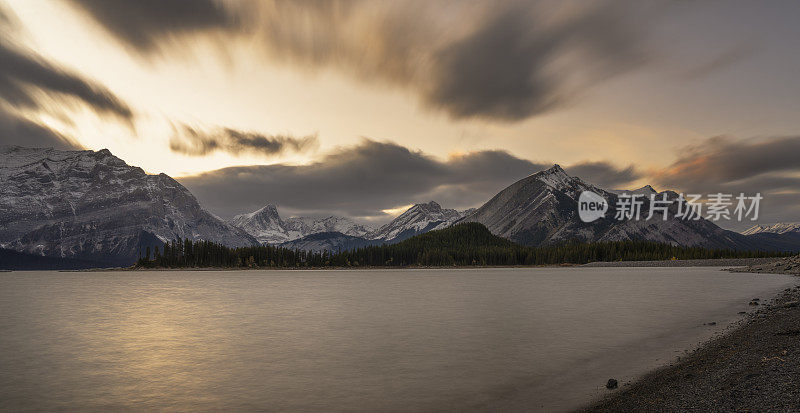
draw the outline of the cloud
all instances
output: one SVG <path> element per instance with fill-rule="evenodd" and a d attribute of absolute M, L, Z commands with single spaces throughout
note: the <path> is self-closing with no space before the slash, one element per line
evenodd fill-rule
<path fill-rule="evenodd" d="M 7 145 L 14 145 L 30 147 L 53 147 L 57 149 L 74 150 L 83 149 L 80 145 L 76 143 L 71 139 L 52 129 L 0 108 L 0 144 Z"/>
<path fill-rule="evenodd" d="M 640 65 L 645 58 L 636 41 L 637 35 L 622 13 L 607 5 L 591 8 L 556 24 L 548 25 L 542 9 L 520 4 L 501 9 L 486 18 L 475 32 L 448 45 L 434 54 L 436 81 L 424 97 L 428 104 L 442 108 L 455 118 L 480 117 L 498 120 L 515 121 L 545 112 L 568 103 L 576 94 L 602 79 L 627 71 Z M 559 59 L 564 59 L 573 54 L 576 60 L 568 65 L 559 65 Z M 586 70 L 585 64 L 591 65 L 592 70 Z"/>
<path fill-rule="evenodd" d="M 355 75 L 360 79 L 383 82 L 415 92 L 425 106 L 444 111 L 453 119 L 479 118 L 497 121 L 518 121 L 564 106 L 592 86 L 606 79 L 639 67 L 647 58 L 640 41 L 643 37 L 631 8 L 623 9 L 607 2 L 576 5 L 571 8 L 546 7 L 538 2 L 498 2 L 487 4 L 460 2 L 448 2 L 432 5 L 421 2 L 392 3 L 388 2 L 320 2 L 315 4 L 276 1 L 266 14 L 266 45 L 273 55 L 293 63 L 313 67 L 334 67 Z"/>
<path fill-rule="evenodd" d="M 150 53 L 159 51 L 159 44 L 177 37 L 214 29 L 231 29 L 239 26 L 239 20 L 236 15 L 230 12 L 219 2 L 212 0 L 139 0 L 135 1 L 119 0 L 67 0 L 92 18 L 123 43 L 140 52 Z"/>
<path fill-rule="evenodd" d="M 476 118 L 504 122 L 520 121 L 568 105 L 596 84 L 641 66 L 648 58 L 642 43 L 645 36 L 641 27 L 647 18 L 643 8 L 609 1 L 570 4 L 557 7 L 550 3 L 523 1 L 484 2 L 407 0 L 402 2 L 348 1 L 296 1 L 280 0 L 252 2 L 179 1 L 69 0 L 140 54 L 160 54 L 160 46 L 178 43 L 189 45 L 199 36 L 211 38 L 245 34 L 261 43 L 271 62 L 280 62 L 313 71 L 332 69 L 361 82 L 386 85 L 409 91 L 427 108 L 442 112 L 454 119 Z"/>
<path fill-rule="evenodd" d="M 800 137 L 789 136 L 785 137 L 756 138 L 744 140 L 727 137 L 713 137 L 699 144 L 684 148 L 680 151 L 681 156 L 667 168 L 652 172 L 653 178 L 658 184 L 687 192 L 707 195 L 713 193 L 738 194 L 743 193 L 750 196 L 760 192 L 764 197 L 761 206 L 761 223 L 783 221 L 800 221 L 800 159 L 797 155 L 800 151 Z M 750 222 L 739 223 L 722 223 L 735 229 L 743 229 L 754 223 Z"/>
<path fill-rule="evenodd" d="M 109 115 L 122 119 L 127 125 L 132 125 L 133 114 L 128 105 L 103 86 L 57 65 L 41 57 L 37 53 L 14 42 L 14 37 L 18 35 L 21 29 L 15 14 L 0 8 L 0 80 L 0 144 L 49 147 L 65 149 L 79 149 L 80 147 L 74 140 L 44 125 L 36 123 L 23 113 L 26 109 L 35 112 L 51 112 L 57 109 L 50 104 L 54 100 L 61 100 L 68 103 L 72 100 L 78 101 L 88 106 L 101 115 Z"/>
<path fill-rule="evenodd" d="M 300 214 L 338 214 L 354 217 L 383 217 L 381 210 L 393 208 L 404 205 L 435 200 L 450 208 L 465 208 L 479 205 L 513 182 L 552 165 L 527 161 L 503 151 L 479 151 L 456 155 L 442 160 L 391 142 L 380 142 L 366 139 L 357 145 L 341 148 L 325 155 L 319 161 L 306 165 L 276 165 L 232 167 L 180 179 L 206 207 L 225 217 L 257 209 L 269 203 L 276 203 L 285 212 Z"/>
<path fill-rule="evenodd" d="M 577 176 L 596 185 L 606 189 L 630 189 L 625 186 L 641 178 L 642 174 L 631 165 L 625 168 L 619 169 L 609 163 L 604 161 L 598 162 L 585 162 L 573 165 L 566 168 L 566 172 L 573 176 Z"/>
<path fill-rule="evenodd" d="M 228 128 L 215 128 L 211 130 L 202 130 L 186 125 L 181 125 L 175 129 L 175 133 L 170 141 L 170 149 L 175 152 L 193 156 L 202 156 L 219 151 L 227 152 L 236 155 L 247 152 L 270 156 L 281 154 L 287 151 L 302 152 L 318 146 L 316 134 L 300 138 L 283 135 L 264 135 L 253 132 L 246 132 Z"/>
<path fill-rule="evenodd" d="M 711 138 L 697 145 L 690 146 L 682 149 L 682 156 L 667 169 L 658 173 L 656 177 L 660 182 L 670 185 L 700 185 L 706 183 L 730 183 L 740 180 L 746 180 L 762 174 L 800 170 L 800 137 L 780 137 L 761 139 L 738 140 L 721 136 Z"/>
<path fill-rule="evenodd" d="M 128 121 L 132 119 L 133 115 L 131 110 L 124 102 L 102 86 L 59 67 L 49 62 L 32 52 L 0 42 L 0 97 L 8 103 L 17 107 L 37 108 L 42 105 L 35 91 L 43 91 L 52 95 L 72 97 L 81 101 L 88 105 L 98 112 L 115 115 Z"/>
<path fill-rule="evenodd" d="M 713 57 L 709 60 L 681 73 L 680 77 L 686 80 L 700 79 L 724 69 L 733 66 L 751 56 L 757 52 L 759 48 L 753 43 L 739 44 L 733 46 Z"/>

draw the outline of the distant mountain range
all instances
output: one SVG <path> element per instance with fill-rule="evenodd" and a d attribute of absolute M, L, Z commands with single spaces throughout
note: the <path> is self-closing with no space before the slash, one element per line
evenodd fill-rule
<path fill-rule="evenodd" d="M 632 190 L 606 190 L 567 174 L 558 164 L 513 183 L 478 208 L 464 211 L 443 208 L 435 202 L 416 204 L 385 225 L 375 229 L 343 217 L 330 216 L 325 218 L 293 217 L 282 219 L 273 204 L 250 213 L 239 215 L 227 223 L 203 209 L 187 189 L 166 174 L 148 175 L 140 168 L 128 165 L 108 151 L 66 151 L 0 146 L 0 248 L 39 256 L 54 257 L 93 264 L 129 265 L 148 247 L 152 250 L 173 239 L 207 240 L 234 247 L 261 244 L 278 245 L 294 249 L 335 251 L 385 243 L 390 244 L 436 229 L 441 229 L 459 222 L 479 222 L 494 234 L 523 245 L 546 245 L 575 240 L 586 241 L 648 240 L 676 245 L 734 249 L 800 250 L 800 223 L 753 227 L 741 234 L 726 230 L 707 220 L 683 220 L 674 218 L 676 206 L 672 206 L 666 221 L 659 212 L 650 220 L 613 220 L 618 196 L 631 193 L 645 195 L 641 214 L 646 216 L 650 208 L 648 195 L 657 194 L 673 201 L 678 195 L 671 191 L 658 193 L 650 186 Z M 592 191 L 608 200 L 607 218 L 586 223 L 578 219 L 578 198 L 583 191 Z"/>
<path fill-rule="evenodd" d="M 348 218 L 332 216 L 320 219 L 304 217 L 297 217 L 282 219 L 274 205 L 268 205 L 256 211 L 236 216 L 231 220 L 231 224 L 250 234 L 263 244 L 279 245 L 285 248 L 319 251 L 325 250 L 332 251 L 356 248 L 369 245 L 378 245 L 384 243 L 395 243 L 425 232 L 446 227 L 461 219 L 473 210 L 459 212 L 453 209 L 444 209 L 437 202 L 431 202 L 414 205 L 390 222 L 376 229 L 354 222 Z"/>
<path fill-rule="evenodd" d="M 349 219 L 342 217 L 330 216 L 322 219 L 305 217 L 292 217 L 284 220 L 279 216 L 276 205 L 271 204 L 253 212 L 236 216 L 229 222 L 234 226 L 246 232 L 257 239 L 261 244 L 279 244 L 296 240 L 313 234 L 334 232 L 353 237 L 365 237 L 375 229 L 356 223 Z"/>

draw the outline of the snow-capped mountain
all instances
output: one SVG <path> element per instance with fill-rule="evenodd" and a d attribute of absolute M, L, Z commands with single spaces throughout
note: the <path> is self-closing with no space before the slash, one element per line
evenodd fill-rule
<path fill-rule="evenodd" d="M 295 250 L 301 250 L 318 252 L 327 251 L 333 253 L 340 251 L 350 250 L 371 245 L 379 245 L 383 242 L 376 240 L 372 240 L 362 237 L 346 235 L 340 232 L 319 232 L 300 238 L 279 244 L 282 247 Z"/>
<path fill-rule="evenodd" d="M 743 235 L 752 235 L 754 234 L 765 233 L 784 234 L 792 232 L 800 233 L 800 222 L 794 222 L 792 223 L 778 223 L 764 226 L 756 225 L 742 232 Z"/>
<path fill-rule="evenodd" d="M 67 151 L 13 146 L 0 146 L 0 247 L 40 255 L 94 260 L 117 264 L 131 264 L 146 246 L 154 247 L 172 239 L 208 240 L 232 246 L 253 245 L 255 239 L 204 210 L 186 188 L 165 174 L 148 175 L 141 168 L 130 166 L 106 150 Z"/>
<path fill-rule="evenodd" d="M 354 237 L 363 237 L 370 233 L 373 229 L 344 217 L 330 216 L 325 218 L 293 217 L 284 220 L 279 216 L 276 205 L 270 204 L 254 212 L 238 215 L 231 220 L 231 224 L 241 229 L 254 237 L 263 244 L 279 244 L 299 239 L 313 234 L 329 232 L 335 232 Z"/>
<path fill-rule="evenodd" d="M 276 206 L 271 204 L 253 212 L 235 216 L 230 222 L 234 226 L 244 231 L 257 239 L 259 243 L 266 244 L 276 244 L 303 236 L 294 233 L 286 225 L 278 214 Z"/>
<path fill-rule="evenodd" d="M 536 173 L 513 184 L 500 192 L 485 204 L 463 219 L 464 222 L 479 222 L 485 225 L 495 234 L 525 245 L 549 244 L 573 240 L 589 242 L 597 241 L 647 240 L 685 246 L 699 246 L 711 248 L 742 248 L 755 249 L 753 242 L 740 234 L 725 230 L 707 220 L 685 220 L 674 218 L 678 207 L 674 202 L 665 221 L 659 211 L 651 220 L 614 220 L 619 191 L 608 191 L 569 175 L 557 164 L 550 169 Z M 586 223 L 578 218 L 578 197 L 582 191 L 591 191 L 605 198 L 610 206 L 605 218 Z M 642 217 L 646 217 L 650 209 L 649 195 L 642 198 Z M 655 191 L 647 185 L 639 190 L 624 192 L 648 195 Z M 664 193 L 670 201 L 676 199 L 678 195 L 670 190 L 658 194 L 658 200 Z"/>
<path fill-rule="evenodd" d="M 422 233 L 447 227 L 475 209 L 460 212 L 453 209 L 444 209 L 437 203 L 432 201 L 428 203 L 414 205 L 390 222 L 376 230 L 365 233 L 363 225 L 354 231 L 350 225 L 345 225 L 343 229 L 341 223 L 337 223 L 338 228 L 329 225 L 330 230 L 323 232 L 317 232 L 295 239 L 286 241 L 278 245 L 286 248 L 319 251 L 327 250 L 333 252 L 340 250 L 348 250 L 371 245 L 379 245 L 385 243 L 395 243 Z M 353 222 L 348 220 L 344 222 Z"/>
<path fill-rule="evenodd" d="M 325 218 L 294 217 L 288 218 L 285 222 L 289 227 L 302 233 L 308 235 L 326 232 L 338 232 L 348 236 L 357 237 L 364 237 L 375 229 L 355 222 L 348 218 L 335 216 L 330 216 Z"/>
<path fill-rule="evenodd" d="M 465 213 L 473 210 L 462 212 L 452 209 L 444 209 L 437 202 L 431 201 L 427 203 L 414 205 L 390 222 L 377 230 L 367 235 L 367 238 L 389 242 L 397 242 L 428 231 L 444 228 L 451 225 L 455 222 L 464 217 Z"/>

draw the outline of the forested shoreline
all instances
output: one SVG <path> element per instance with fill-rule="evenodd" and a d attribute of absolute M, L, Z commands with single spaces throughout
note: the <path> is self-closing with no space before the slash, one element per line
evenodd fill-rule
<path fill-rule="evenodd" d="M 696 247 L 679 247 L 659 243 L 643 241 L 601 242 L 593 243 L 568 243 L 560 245 L 533 247 L 521 246 L 490 233 L 486 227 L 477 223 L 465 223 L 441 230 L 429 232 L 392 245 L 370 246 L 349 251 L 315 252 L 295 250 L 274 246 L 258 246 L 233 248 L 207 241 L 178 240 L 165 244 L 162 249 L 145 250 L 136 264 L 136 268 L 314 268 L 337 267 L 402 267 L 425 266 L 525 266 L 567 264 L 582 264 L 598 261 L 612 261 L 778 257 L 791 254 L 760 251 L 740 251 L 707 249 Z"/>

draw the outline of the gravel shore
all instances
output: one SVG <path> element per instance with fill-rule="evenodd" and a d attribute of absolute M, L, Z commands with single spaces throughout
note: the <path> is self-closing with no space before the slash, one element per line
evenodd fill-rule
<path fill-rule="evenodd" d="M 663 412 L 686 411 L 709 412 L 800 412 L 800 292 L 800 278 L 797 286 L 786 290 L 776 298 L 767 302 L 754 299 L 750 304 L 757 309 L 728 333 L 711 340 L 675 364 L 650 373 L 637 382 L 614 391 L 608 396 L 582 411 L 591 412 Z"/>
<path fill-rule="evenodd" d="M 796 256 L 779 259 L 771 262 L 761 262 L 749 264 L 747 267 L 729 269 L 729 271 L 734 272 L 764 273 L 767 274 L 783 274 L 800 275 L 800 255 Z"/>
<path fill-rule="evenodd" d="M 756 266 L 774 263 L 782 258 L 732 258 L 730 259 L 702 259 L 680 260 L 641 261 L 625 261 L 603 262 L 594 262 L 583 265 L 590 267 L 690 267 L 713 266 Z"/>

